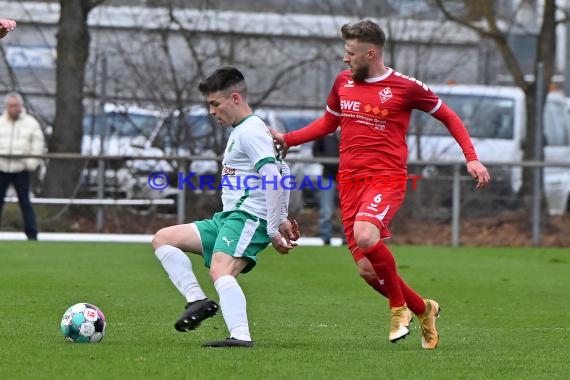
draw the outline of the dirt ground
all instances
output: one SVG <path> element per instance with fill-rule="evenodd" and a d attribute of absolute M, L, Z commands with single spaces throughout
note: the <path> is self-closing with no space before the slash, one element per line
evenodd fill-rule
<path fill-rule="evenodd" d="M 460 229 L 460 244 L 466 246 L 533 246 L 532 235 L 532 226 L 523 212 L 504 212 L 495 216 L 463 219 Z M 392 243 L 397 244 L 424 245 L 451 245 L 452 237 L 451 223 L 415 219 L 403 216 L 399 216 L 392 224 L 390 228 L 393 234 Z M 541 245 L 551 247 L 563 247 L 570 248 L 570 213 L 562 216 L 549 216 L 546 223 L 542 228 Z M 302 215 L 301 226 L 305 236 L 318 236 L 318 213 L 313 210 Z M 340 223 L 336 223 L 335 227 L 338 237 L 340 232 Z"/>
<path fill-rule="evenodd" d="M 463 246 L 532 246 L 532 226 L 524 212 L 511 211 L 492 216 L 463 219 L 460 230 L 460 241 Z M 427 245 L 451 245 L 451 222 L 445 221 L 421 220 L 399 214 L 390 227 L 393 234 L 392 242 L 396 244 Z M 106 210 L 103 232 L 108 233 L 152 234 L 159 229 L 176 223 L 176 218 L 152 215 L 137 215 L 127 212 L 120 213 L 115 210 Z M 62 215 L 54 215 L 53 211 L 38 207 L 36 211 L 40 232 L 96 232 L 95 217 L 94 210 L 86 208 L 67 212 Z M 560 216 L 549 216 L 542 229 L 541 246 L 570 248 L 570 213 Z M 305 210 L 298 216 L 303 236 L 318 236 L 318 212 L 315 208 Z M 9 205 L 5 211 L 1 231 L 22 231 L 21 215 L 15 205 Z M 340 217 L 336 216 L 334 226 L 336 236 L 341 237 Z"/>
<path fill-rule="evenodd" d="M 524 214 L 520 212 L 510 212 L 491 217 L 486 217 L 464 220 L 460 228 L 460 239 L 461 245 L 470 246 L 532 246 L 532 226 Z M 394 235 L 394 243 L 400 244 L 425 245 L 451 245 L 451 223 L 427 223 L 423 221 L 408 220 L 401 228 L 397 224 L 393 229 Z M 546 222 L 542 228 L 541 245 L 551 247 L 570 247 L 570 213 L 562 216 L 549 216 Z"/>

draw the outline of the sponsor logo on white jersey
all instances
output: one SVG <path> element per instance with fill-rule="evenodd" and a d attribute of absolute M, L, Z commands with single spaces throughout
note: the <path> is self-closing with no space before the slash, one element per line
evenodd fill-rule
<path fill-rule="evenodd" d="M 222 170 L 222 176 L 235 176 L 236 174 L 236 170 L 237 169 L 224 166 Z"/>

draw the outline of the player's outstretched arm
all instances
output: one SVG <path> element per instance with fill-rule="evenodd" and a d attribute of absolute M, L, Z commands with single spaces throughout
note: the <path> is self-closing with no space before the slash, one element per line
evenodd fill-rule
<path fill-rule="evenodd" d="M 6 19 L 0 18 L 0 38 L 2 38 L 7 35 L 7 33 L 12 31 L 15 30 L 16 26 L 16 21 L 10 19 Z"/>
<path fill-rule="evenodd" d="M 486 186 L 490 183 L 491 178 L 489 173 L 487 169 L 480 161 L 476 160 L 471 161 L 467 162 L 467 171 L 473 178 L 477 180 L 476 188 L 482 188 Z"/>

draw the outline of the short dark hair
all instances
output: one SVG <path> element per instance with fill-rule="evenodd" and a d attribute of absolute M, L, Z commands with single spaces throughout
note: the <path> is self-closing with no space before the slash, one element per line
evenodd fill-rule
<path fill-rule="evenodd" d="M 233 92 L 237 92 L 244 97 L 246 96 L 247 88 L 244 76 L 238 69 L 232 66 L 226 66 L 218 69 L 203 81 L 199 83 L 198 89 L 203 95 L 207 95 L 219 91 L 231 90 Z"/>
<path fill-rule="evenodd" d="M 386 35 L 379 25 L 369 20 L 365 20 L 352 24 L 344 24 L 341 28 L 342 38 L 345 40 L 349 40 L 354 39 L 360 42 L 371 43 L 380 47 L 384 47 L 386 39 Z"/>

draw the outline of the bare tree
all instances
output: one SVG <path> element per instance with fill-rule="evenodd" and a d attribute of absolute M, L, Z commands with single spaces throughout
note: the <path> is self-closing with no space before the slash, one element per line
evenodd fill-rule
<path fill-rule="evenodd" d="M 50 152 L 80 152 L 81 148 L 84 86 L 86 64 L 89 52 L 90 37 L 87 22 L 89 12 L 98 5 L 104 2 L 104 0 L 60 0 L 60 10 L 59 29 L 57 34 L 56 89 L 56 109 L 53 134 L 49 142 L 48 148 Z M 52 197 L 61 197 L 70 196 L 76 188 L 82 167 L 82 163 L 74 160 L 53 160 L 49 162 L 44 187 L 46 195 Z"/>
<path fill-rule="evenodd" d="M 528 5 L 529 1 L 521 1 L 518 8 L 514 10 L 511 19 L 499 20 L 496 11 L 499 2 L 495 0 L 464 1 L 464 8 L 462 14 L 452 13 L 444 0 L 434 0 L 436 5 L 447 19 L 464 26 L 476 32 L 482 37 L 495 43 L 503 58 L 507 69 L 511 74 L 515 85 L 522 89 L 525 94 L 527 119 L 526 139 L 524 147 L 523 160 L 532 160 L 536 157 L 543 158 L 543 150 L 535 152 L 535 134 L 536 128 L 535 117 L 537 100 L 544 104 L 546 97 L 546 90 L 537 98 L 535 81 L 526 79 L 521 65 L 508 41 L 508 37 L 515 27 L 521 27 L 515 20 L 523 5 Z M 542 12 L 542 20 L 537 20 L 541 28 L 537 31 L 527 31 L 536 35 L 537 47 L 533 71 L 535 79 L 537 77 L 538 63 L 542 62 L 544 66 L 545 89 L 549 88 L 555 69 L 555 47 L 556 39 L 555 31 L 556 25 L 563 20 L 556 20 L 556 0 L 544 0 L 544 6 Z M 527 197 L 532 187 L 532 170 L 523 170 L 523 183 L 519 194 Z M 530 6 L 535 6 L 535 2 L 531 2 Z"/>
<path fill-rule="evenodd" d="M 140 26 L 135 27 L 129 40 L 110 33 L 108 47 L 118 69 L 113 71 L 111 80 L 116 91 L 121 91 L 121 96 L 129 98 L 139 103 L 151 103 L 177 118 L 178 122 L 172 125 L 185 125 L 172 133 L 174 142 L 189 142 L 193 126 L 185 124 L 184 117 L 191 106 L 203 104 L 203 99 L 197 90 L 198 83 L 216 67 L 223 65 L 234 65 L 256 74 L 255 79 L 250 81 L 249 102 L 255 108 L 266 106 L 269 99 L 295 80 L 302 85 L 307 84 L 298 79 L 307 70 L 330 60 L 330 47 L 325 43 L 316 43 L 317 47 L 305 48 L 301 42 L 250 33 L 246 30 L 239 35 L 234 32 L 216 31 L 209 33 L 196 29 L 186 22 L 190 17 L 184 12 L 195 12 L 196 9 L 174 8 L 175 0 L 167 4 L 168 16 L 158 28 L 150 30 L 146 27 L 144 17 L 139 18 Z M 217 127 L 209 138 L 209 147 L 220 155 L 224 150 L 223 131 Z M 216 24 L 217 12 L 211 10 L 193 14 L 193 23 L 203 25 Z M 189 153 L 201 153 L 191 143 Z M 302 96 L 296 92 L 296 102 Z"/>

